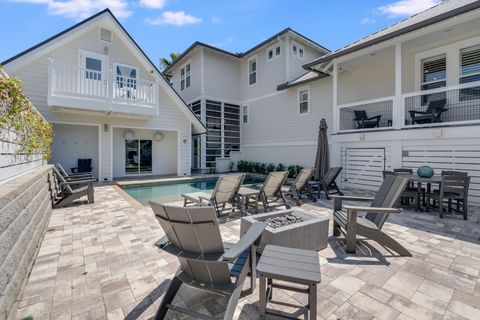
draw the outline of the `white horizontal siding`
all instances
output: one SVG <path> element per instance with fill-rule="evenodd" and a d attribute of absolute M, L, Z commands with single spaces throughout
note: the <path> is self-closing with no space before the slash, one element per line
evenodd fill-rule
<path fill-rule="evenodd" d="M 180 72 L 182 67 L 187 64 L 188 59 L 183 62 L 178 64 L 173 70 L 172 75 L 172 79 L 173 87 L 185 101 L 190 101 L 197 97 L 201 94 L 201 50 L 196 50 L 191 56 L 190 60 L 191 80 L 191 86 L 181 91 L 181 83 Z"/>
<path fill-rule="evenodd" d="M 304 58 L 302 59 L 293 56 L 292 51 L 292 41 L 289 41 L 289 45 L 287 50 L 288 54 L 288 81 L 291 81 L 301 76 L 307 72 L 303 67 L 303 65 L 309 62 L 314 60 L 322 55 L 318 50 L 316 50 L 309 46 L 304 45 L 301 41 L 297 40 L 293 40 L 303 46 L 304 46 Z"/>
<path fill-rule="evenodd" d="M 298 88 L 294 87 L 287 90 L 287 91 L 274 96 L 249 103 L 249 123 L 241 126 L 241 131 L 242 145 L 269 143 L 296 142 L 301 142 L 316 141 L 318 133 L 319 120 L 325 118 L 329 127 L 332 128 L 332 83 L 330 78 L 320 80 L 310 83 L 310 112 L 306 114 L 299 114 L 299 110 L 297 92 Z"/>
<path fill-rule="evenodd" d="M 240 92 L 240 59 L 228 56 L 209 49 L 204 49 L 204 95 L 211 97 L 215 97 L 221 100 L 236 101 L 241 101 Z"/>

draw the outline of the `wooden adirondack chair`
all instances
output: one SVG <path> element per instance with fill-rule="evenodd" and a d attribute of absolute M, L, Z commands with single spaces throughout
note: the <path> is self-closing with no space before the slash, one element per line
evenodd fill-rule
<path fill-rule="evenodd" d="M 180 266 L 164 296 L 154 319 L 159 320 L 165 317 L 168 309 L 187 314 L 198 319 L 214 319 L 207 316 L 186 308 L 172 304 L 174 297 L 182 284 L 194 287 L 198 289 L 210 292 L 216 295 L 224 295 L 228 297 L 228 303 L 223 319 L 232 319 L 245 279 L 250 271 L 252 292 L 254 291 L 256 272 L 256 246 L 266 225 L 265 223 L 254 223 L 235 245 L 227 245 L 223 243 L 214 207 L 189 207 L 167 206 L 156 203 L 150 202 L 155 215 L 166 235 L 159 240 L 156 244 L 160 249 L 169 254 L 176 256 L 179 260 Z"/>
<path fill-rule="evenodd" d="M 307 192 L 308 196 L 312 199 L 313 203 L 317 201 L 317 199 L 314 195 L 309 183 L 315 173 L 315 168 L 303 168 L 297 176 L 295 180 L 291 186 L 283 186 L 282 191 L 285 196 L 290 196 L 294 198 L 298 206 L 302 206 L 302 192 Z"/>
<path fill-rule="evenodd" d="M 63 176 L 57 169 L 58 168 L 54 167 L 52 169 L 58 184 L 57 183 L 56 199 L 54 199 L 54 207 L 62 207 L 72 203 L 73 201 L 82 197 L 87 196 L 89 203 L 94 203 L 94 191 L 93 184 L 96 180 L 95 179 L 67 181 Z"/>
<path fill-rule="evenodd" d="M 223 216 L 227 204 L 232 204 L 231 212 L 234 212 L 236 206 L 238 208 L 243 212 L 244 212 L 243 206 L 237 200 L 237 194 L 242 184 L 246 174 L 237 174 L 233 175 L 227 175 L 219 177 L 214 190 L 211 192 L 200 192 L 181 194 L 184 199 L 184 208 L 190 204 L 194 204 L 198 206 L 206 205 L 214 207 L 218 217 Z"/>
<path fill-rule="evenodd" d="M 403 256 L 412 256 L 408 251 L 396 241 L 381 230 L 389 214 L 398 214 L 402 210 L 393 207 L 402 194 L 408 182 L 408 179 L 400 176 L 386 175 L 382 184 L 377 194 L 374 198 L 368 197 L 342 196 L 332 196 L 334 200 L 334 225 L 333 232 L 334 236 L 340 236 L 340 233 L 344 233 L 346 237 L 346 251 L 349 253 L 355 253 L 355 249 L 357 234 L 377 242 L 387 248 Z M 342 200 L 361 201 L 372 201 L 371 206 L 360 206 L 342 205 Z M 362 217 L 356 214 L 360 212 L 367 213 Z"/>

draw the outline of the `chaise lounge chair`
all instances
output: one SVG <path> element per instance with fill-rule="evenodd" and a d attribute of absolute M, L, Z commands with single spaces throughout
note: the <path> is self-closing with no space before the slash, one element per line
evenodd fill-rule
<path fill-rule="evenodd" d="M 336 194 L 343 195 L 343 191 L 342 193 L 336 183 L 336 180 L 342 169 L 342 167 L 331 167 L 327 172 L 321 181 L 311 181 L 310 183 L 312 187 L 317 189 L 318 193 L 318 199 L 321 195 L 322 190 L 326 195 L 326 199 L 330 199 L 330 194 Z"/>
<path fill-rule="evenodd" d="M 247 202 L 246 207 L 248 208 L 252 203 L 252 198 L 255 206 L 256 212 L 258 212 L 258 208 L 261 202 L 265 212 L 271 211 L 270 210 L 275 207 L 284 206 L 288 209 L 291 207 L 288 204 L 282 191 L 282 187 L 288 177 L 288 171 L 279 171 L 277 172 L 270 172 L 267 177 L 264 183 L 262 184 L 257 192 L 253 194 L 252 193 L 247 196 Z"/>
<path fill-rule="evenodd" d="M 396 241 L 381 230 L 389 214 L 398 214 L 402 210 L 393 207 L 402 194 L 408 182 L 408 179 L 400 176 L 386 175 L 382 184 L 377 194 L 374 198 L 366 197 L 344 196 L 333 196 L 334 202 L 334 216 L 333 236 L 340 236 L 340 233 L 344 233 L 346 237 L 346 251 L 349 253 L 355 253 L 355 247 L 357 238 L 357 234 L 364 237 L 375 241 L 402 256 L 412 256 L 409 252 Z M 359 201 L 372 201 L 371 206 L 362 206 L 342 205 L 342 200 Z M 366 216 L 356 216 L 360 212 L 364 212 Z"/>
<path fill-rule="evenodd" d="M 60 174 L 68 181 L 69 180 L 80 180 L 91 179 L 95 179 L 95 178 L 91 172 L 77 173 L 73 174 L 73 173 L 68 174 L 61 164 L 60 163 L 56 163 L 55 166 Z"/>
<path fill-rule="evenodd" d="M 308 195 L 312 200 L 314 202 L 318 201 L 317 200 L 312 191 L 310 187 L 309 183 L 315 173 L 315 168 L 303 168 L 297 176 L 295 180 L 291 186 L 282 186 L 282 193 L 286 196 L 290 196 L 294 198 L 298 206 L 302 206 L 302 200 L 301 202 L 303 192 L 307 192 Z"/>
<path fill-rule="evenodd" d="M 57 191 L 55 191 L 54 203 L 54 207 L 62 207 L 72 203 L 73 201 L 82 197 L 87 196 L 89 203 L 94 203 L 94 190 L 93 185 L 94 179 L 83 180 L 79 180 L 67 181 L 59 172 L 56 167 L 52 167 L 54 175 L 57 180 L 56 183 Z"/>
<path fill-rule="evenodd" d="M 237 194 L 242 184 L 246 174 L 235 174 L 233 175 L 227 175 L 219 177 L 214 190 L 211 192 L 198 192 L 183 194 L 180 195 L 184 198 L 184 208 L 190 204 L 194 204 L 198 206 L 206 205 L 214 207 L 218 217 L 225 216 L 224 212 L 227 204 L 231 204 L 231 212 L 234 212 L 236 206 L 243 212 L 244 212 L 243 206 L 237 201 Z"/>
<path fill-rule="evenodd" d="M 172 304 L 174 297 L 182 284 L 218 295 L 228 296 L 228 304 L 222 319 L 232 319 L 240 296 L 245 279 L 250 271 L 252 292 L 254 291 L 256 274 L 256 245 L 260 239 L 266 224 L 258 222 L 251 226 L 238 242 L 234 245 L 227 245 L 223 243 L 214 207 L 186 207 L 166 206 L 153 202 L 149 202 L 165 234 L 156 244 L 161 250 L 178 258 L 180 265 L 165 294 L 154 319 L 160 320 L 165 318 L 168 309 L 187 314 L 196 319 L 214 319 L 205 315 L 181 306 Z"/>

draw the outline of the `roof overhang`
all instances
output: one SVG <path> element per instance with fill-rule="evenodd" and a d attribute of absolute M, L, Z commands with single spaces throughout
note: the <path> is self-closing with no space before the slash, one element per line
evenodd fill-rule
<path fill-rule="evenodd" d="M 325 78 L 329 76 L 327 73 L 319 72 L 321 71 L 311 70 L 313 71 L 309 71 L 303 75 L 292 81 L 281 84 L 277 86 L 277 91 L 281 91 L 289 88 L 299 86 L 317 80 Z"/>
<path fill-rule="evenodd" d="M 480 1 L 476 1 L 463 6 L 413 24 L 409 25 L 404 28 L 393 31 L 368 41 L 362 42 L 357 45 L 355 45 L 327 54 L 308 63 L 302 66 L 306 69 L 312 69 L 316 66 L 329 62 L 335 59 L 381 43 L 393 39 L 400 37 L 404 35 L 430 26 L 435 24 L 478 9 L 480 9 Z"/>

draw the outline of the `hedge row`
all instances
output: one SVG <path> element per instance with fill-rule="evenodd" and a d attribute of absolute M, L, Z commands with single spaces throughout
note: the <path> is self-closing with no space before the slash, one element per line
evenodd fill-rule
<path fill-rule="evenodd" d="M 242 161 L 238 161 L 237 166 L 238 171 L 252 173 L 264 174 L 268 174 L 275 171 L 283 171 L 288 170 L 290 178 L 295 178 L 298 174 L 304 167 L 297 165 L 290 165 L 286 166 L 281 163 L 277 164 L 271 163 L 265 163 L 246 161 L 240 160 Z"/>

